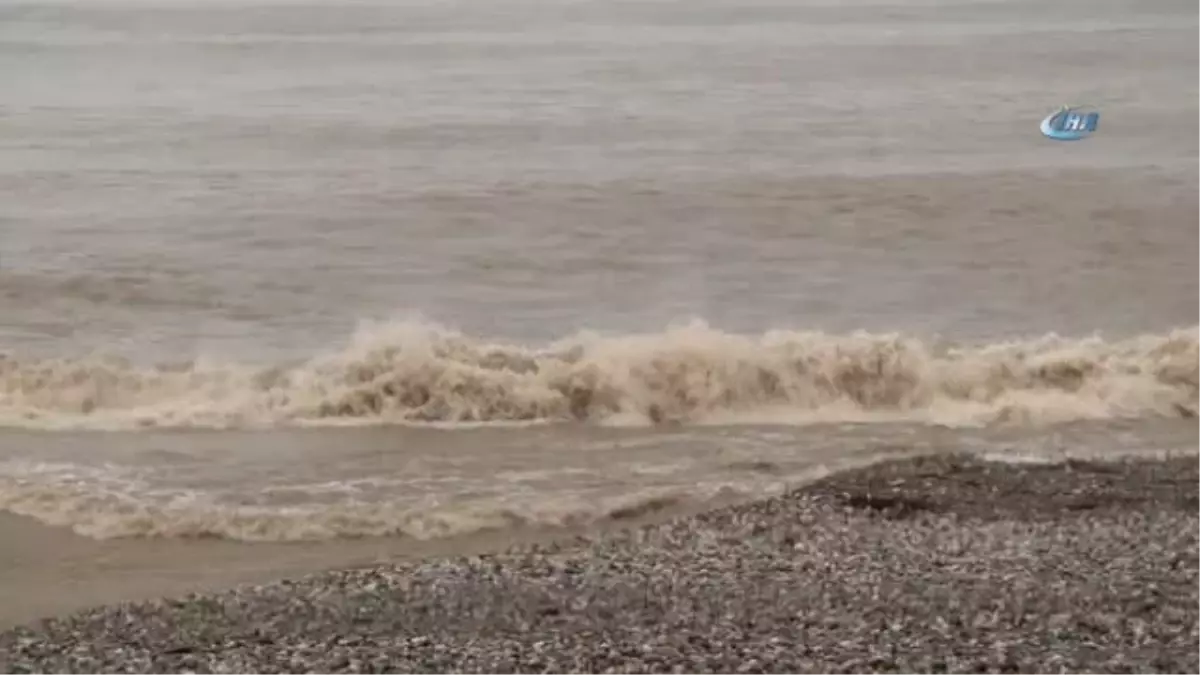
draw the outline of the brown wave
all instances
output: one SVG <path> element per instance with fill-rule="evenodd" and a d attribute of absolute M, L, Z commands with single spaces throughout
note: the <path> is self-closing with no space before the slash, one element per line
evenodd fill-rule
<path fill-rule="evenodd" d="M 608 336 L 583 334 L 543 347 L 491 343 L 428 324 L 405 322 L 362 331 L 342 349 L 297 364 L 269 367 L 198 360 L 149 367 L 106 357 L 34 359 L 0 355 L 0 426 L 55 428 L 218 427 L 399 423 L 581 422 L 651 424 L 731 423 L 768 419 L 775 422 L 904 419 L 952 424 L 1022 423 L 1129 417 L 1194 417 L 1197 411 L 1198 354 L 1197 327 L 1115 341 L 1053 337 L 988 344 L 930 344 L 909 336 L 860 333 L 842 335 L 780 330 L 758 335 L 729 334 L 698 323 L 651 334 Z"/>
<path fill-rule="evenodd" d="M 582 499 L 551 495 L 525 505 L 481 502 L 476 504 L 427 508 L 391 501 L 312 504 L 290 507 L 259 507 L 190 500 L 167 503 L 128 491 L 119 485 L 83 484 L 77 481 L 56 479 L 27 480 L 0 475 L 0 509 L 31 517 L 51 526 L 69 527 L 76 533 L 93 539 L 138 538 L 224 539 L 253 542 L 316 541 L 340 538 L 403 537 L 426 540 L 491 531 L 536 528 L 580 527 L 596 523 L 631 521 L 690 505 L 703 504 L 718 495 L 659 489 L 595 499 Z M 727 487 L 720 495 L 727 499 L 736 491 Z"/>

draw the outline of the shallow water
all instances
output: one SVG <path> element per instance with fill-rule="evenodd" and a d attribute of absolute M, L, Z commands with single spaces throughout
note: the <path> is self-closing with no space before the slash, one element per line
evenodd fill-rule
<path fill-rule="evenodd" d="M 199 536 L 264 542 L 386 535 L 431 538 L 523 524 L 573 525 L 711 498 L 767 493 L 845 463 L 914 452 L 968 449 L 1008 457 L 1195 449 L 1197 442 L 1197 6 L 1188 2 L 615 2 L 243 2 L 29 0 L 0 7 L 0 352 L 0 508 L 92 538 Z M 1039 119 L 1063 103 L 1090 103 L 1103 113 L 1099 133 L 1079 143 L 1052 143 L 1037 133 Z M 96 551 L 85 546 L 42 571 L 38 579 L 70 578 Z M 38 563 L 10 550 L 9 593 Z M 170 573 L 187 576 L 188 549 Z"/>

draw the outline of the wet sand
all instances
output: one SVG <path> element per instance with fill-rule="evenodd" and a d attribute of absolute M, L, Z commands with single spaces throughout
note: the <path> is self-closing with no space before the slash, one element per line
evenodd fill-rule
<path fill-rule="evenodd" d="M 376 537 L 277 543 L 251 543 L 209 538 L 124 538 L 97 540 L 77 535 L 66 528 L 46 526 L 32 519 L 0 512 L 0 542 L 20 542 L 15 546 L 0 546 L 0 629 L 108 603 L 143 600 L 195 592 L 216 591 L 240 584 L 257 583 L 336 568 L 353 568 L 382 563 L 501 550 L 514 545 L 548 541 L 578 533 L 560 528 L 527 527 L 424 540 L 405 537 Z M 698 504 L 657 504 L 636 512 L 619 513 L 588 528 L 593 533 L 646 525 L 701 510 Z"/>
<path fill-rule="evenodd" d="M 492 550 L 517 542 L 533 540 L 547 535 L 534 532 L 509 532 L 427 541 L 379 538 L 272 544 L 257 544 L 209 539 L 120 539 L 99 541 L 79 536 L 64 528 L 49 527 L 23 517 L 0 513 L 0 541 L 20 542 L 20 546 L 0 547 L 0 628 L 102 604 L 221 589 L 240 584 L 265 582 L 284 576 L 298 575 L 335 567 L 355 567 L 383 561 Z"/>
<path fill-rule="evenodd" d="M 0 669 L 171 672 L 179 670 L 261 672 L 451 671 L 730 672 L 740 669 L 771 672 L 1108 671 L 1196 672 L 1198 656 L 1197 460 L 1192 456 L 1156 461 L 1001 465 L 959 455 L 889 462 L 838 474 L 782 496 L 599 535 L 515 547 L 485 556 L 460 555 L 326 572 L 260 586 L 244 585 L 222 593 L 102 608 L 0 634 Z"/>

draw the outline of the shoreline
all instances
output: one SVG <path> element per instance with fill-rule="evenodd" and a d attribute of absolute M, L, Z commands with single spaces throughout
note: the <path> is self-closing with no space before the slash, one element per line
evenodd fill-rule
<path fill-rule="evenodd" d="M 275 670 L 554 671 L 734 671 L 743 666 L 760 671 L 997 670 L 1120 670 L 1195 671 L 1197 664 L 1197 457 L 1034 464 L 996 463 L 962 455 L 900 459 L 838 472 L 779 496 L 584 536 L 520 542 L 498 552 L 470 551 L 358 566 L 212 593 L 98 607 L 0 633 L 0 670 L 79 671 Z"/>
<path fill-rule="evenodd" d="M 427 539 L 399 536 L 268 542 L 206 538 L 130 537 L 96 539 L 77 534 L 68 527 L 48 525 L 30 517 L 0 511 L 0 540 L 20 540 L 21 547 L 8 550 L 0 547 L 0 630 L 110 604 L 145 601 L 194 593 L 218 593 L 244 584 L 258 584 L 324 572 L 447 557 L 495 553 L 517 546 L 601 536 L 699 515 L 707 511 L 743 504 L 756 499 L 742 492 L 704 498 L 650 501 L 600 519 L 561 526 L 524 525 Z M 879 462 L 877 457 L 868 456 L 818 464 L 792 477 L 790 490 L 800 488 L 833 473 L 861 468 Z M 918 451 L 896 456 L 918 457 Z"/>
<path fill-rule="evenodd" d="M 27 516 L 0 511 L 0 539 L 21 541 L 22 547 L 0 551 L 0 631 L 107 605 L 146 601 L 195 593 L 218 593 L 247 584 L 265 584 L 285 578 L 438 558 L 496 553 L 517 546 L 543 544 L 586 536 L 602 536 L 691 516 L 746 501 L 745 495 L 705 500 L 652 503 L 579 526 L 543 527 L 529 526 L 477 531 L 425 540 L 408 537 L 373 537 L 273 542 L 251 542 L 214 538 L 129 538 L 95 539 L 79 535 L 66 527 L 49 525 Z M 46 588 L 71 589 L 46 594 Z"/>

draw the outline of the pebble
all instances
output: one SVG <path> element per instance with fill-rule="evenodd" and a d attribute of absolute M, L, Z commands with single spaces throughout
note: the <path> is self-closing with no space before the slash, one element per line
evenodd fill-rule
<path fill-rule="evenodd" d="M 0 633 L 0 671 L 9 672 L 897 672 L 1198 672 L 1197 459 L 1046 465 L 993 464 L 962 455 L 890 462 L 833 476 L 782 496 L 632 530 L 484 555 L 331 572 L 220 593 L 97 608 Z"/>

